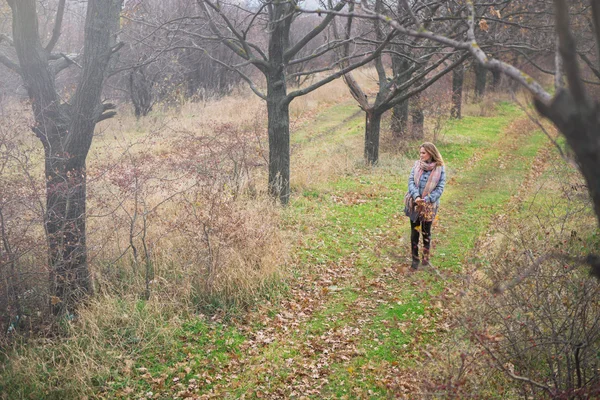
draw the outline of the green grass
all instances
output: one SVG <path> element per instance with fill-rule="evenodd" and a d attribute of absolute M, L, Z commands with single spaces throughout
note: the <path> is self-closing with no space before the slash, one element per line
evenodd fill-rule
<path fill-rule="evenodd" d="M 388 250 L 396 250 L 394 242 L 399 238 L 397 230 L 402 228 L 397 220 L 406 186 L 407 169 L 383 175 L 376 169 L 359 169 L 360 175 L 344 177 L 331 184 L 328 193 L 306 190 L 292 205 L 288 217 L 302 224 L 300 216 L 309 210 L 318 216 L 307 220 L 312 226 L 303 229 L 313 233 L 297 251 L 301 264 L 315 268 L 326 267 L 352 257 L 352 266 L 355 272 L 340 289 L 332 292 L 323 308 L 314 315 L 300 334 L 292 336 L 295 348 L 309 337 L 353 325 L 362 310 L 353 308 L 353 303 L 362 297 L 381 297 L 382 304 L 374 308 L 356 341 L 363 354 L 347 361 L 330 365 L 329 383 L 318 396 L 337 397 L 353 393 L 356 370 L 379 371 L 364 367 L 368 365 L 403 362 L 406 366 L 412 353 L 405 350 L 417 333 L 414 328 L 401 330 L 390 325 L 415 320 L 424 315 L 424 307 L 430 298 L 443 289 L 444 283 L 425 272 L 422 280 L 427 290 L 413 291 L 408 282 L 386 282 L 393 296 L 360 289 L 360 283 L 377 277 L 390 263 L 390 259 L 381 255 Z M 540 144 L 540 135 L 519 138 L 514 162 L 499 175 L 495 167 L 500 153 L 494 146 L 503 138 L 502 130 L 516 114 L 515 107 L 503 105 L 500 116 L 489 118 L 470 118 L 454 124 L 444 139 L 459 142 L 442 148 L 446 159 L 455 171 L 467 169 L 466 175 L 456 180 L 454 194 L 450 188 L 444 198 L 444 212 L 451 214 L 444 229 L 452 232 L 451 238 L 441 238 L 437 247 L 438 264 L 441 269 L 458 269 L 479 235 L 487 226 L 492 215 L 500 210 L 519 185 L 519 175 L 530 168 L 529 158 L 535 155 Z M 363 372 L 359 389 L 376 396 L 384 396 L 386 392 L 374 374 Z M 283 342 L 269 348 L 269 368 L 284 368 L 280 354 L 288 350 Z M 460 200 L 465 187 L 472 187 L 472 194 L 465 205 Z M 420 341 L 435 340 L 432 334 L 421 334 Z M 472 222 L 464 224 L 462 219 L 471 216 Z M 468 162 L 475 158 L 476 166 L 469 167 Z M 372 338 L 378 338 L 379 343 L 375 346 Z"/>
<path fill-rule="evenodd" d="M 167 319 L 153 322 L 152 329 L 142 329 L 123 319 L 123 323 L 100 328 L 106 348 L 118 343 L 129 356 L 129 361 L 112 359 L 108 353 L 103 360 L 114 363 L 94 377 L 94 390 L 106 397 L 139 397 L 150 390 L 161 398 L 171 398 L 190 384 L 198 385 L 196 394 L 219 394 L 222 398 L 259 397 L 261 393 L 288 398 L 294 386 L 306 380 L 308 387 L 319 387 L 317 392 L 305 394 L 312 398 L 386 398 L 395 396 L 392 381 L 399 368 L 410 368 L 423 345 L 442 340 L 433 328 L 438 317 L 432 302 L 471 258 L 476 241 L 488 229 L 493 217 L 509 206 L 538 151 L 546 141 L 540 133 L 512 136 L 506 134 L 505 127 L 521 113 L 510 103 L 499 103 L 494 117 L 469 117 L 450 123 L 440 140 L 439 147 L 447 163 L 448 185 L 442 199 L 439 223 L 434 229 L 434 264 L 444 276 L 428 271 L 406 274 L 400 269 L 408 263 L 409 225 L 401 211 L 412 157 L 397 159 L 391 168 L 356 168 L 322 187 L 306 187 L 297 192 L 283 218 L 283 226 L 299 234 L 300 239 L 294 251 L 294 280 L 300 282 L 286 293 L 290 298 L 299 291 L 314 293 L 318 303 L 297 326 L 281 325 L 276 317 L 284 311 L 275 300 L 250 313 L 246 322 L 214 322 L 199 318 L 178 322 Z M 348 151 L 349 141 L 361 147 L 364 114 L 353 115 L 357 106 L 348 103 L 331 107 L 292 135 L 295 157 L 318 160 L 324 146 Z M 151 315 L 144 302 L 123 304 L 121 313 L 133 315 L 141 326 Z M 27 397 L 41 387 L 13 386 L 1 377 L 0 386 L 15 398 Z M 254 340 L 270 328 L 275 332 L 273 340 L 265 342 Z M 39 371 L 40 376 L 53 377 L 53 371 Z M 353 159 L 362 159 L 360 152 Z"/>

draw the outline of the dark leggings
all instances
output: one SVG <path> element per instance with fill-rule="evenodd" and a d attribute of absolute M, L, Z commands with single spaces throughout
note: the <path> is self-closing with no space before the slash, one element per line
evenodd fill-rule
<path fill-rule="evenodd" d="M 428 260 L 429 258 L 430 247 L 431 233 L 432 222 L 429 222 L 417 220 L 416 222 L 411 221 L 411 240 L 412 258 L 415 262 L 419 260 L 419 249 L 418 251 L 420 232 L 421 232 L 423 236 L 423 255 L 424 259 Z M 420 231 L 416 227 L 420 227 Z"/>

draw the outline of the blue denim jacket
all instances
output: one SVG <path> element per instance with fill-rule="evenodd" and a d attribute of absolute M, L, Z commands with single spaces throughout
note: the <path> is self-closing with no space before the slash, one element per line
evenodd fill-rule
<path fill-rule="evenodd" d="M 428 179 L 432 171 L 423 171 L 420 179 L 418 189 L 414 181 L 415 168 L 413 167 L 411 171 L 408 184 L 408 189 L 414 201 L 418 197 L 422 197 L 423 191 L 426 185 Z M 424 200 L 431 203 L 435 203 L 439 205 L 439 200 L 443 192 L 446 182 L 446 178 L 445 167 L 442 166 L 442 170 L 439 182 L 433 191 L 429 195 L 424 198 Z"/>
<path fill-rule="evenodd" d="M 410 174 L 408 182 L 408 191 L 410 195 L 415 201 L 417 197 L 422 197 L 426 202 L 435 204 L 434 211 L 436 214 L 440 203 L 440 198 L 444 190 L 446 179 L 445 167 L 442 166 L 442 170 L 440 178 L 437 185 L 431 193 L 423 198 L 422 195 L 428 179 L 432 171 L 423 171 L 419 183 L 418 188 L 414 181 L 415 168 L 413 167 Z M 418 214 L 414 212 L 414 210 L 405 210 L 405 215 L 409 216 L 414 223 L 418 218 Z"/>

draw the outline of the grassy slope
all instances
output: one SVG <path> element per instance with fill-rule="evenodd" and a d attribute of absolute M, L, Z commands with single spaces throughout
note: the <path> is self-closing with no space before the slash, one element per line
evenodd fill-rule
<path fill-rule="evenodd" d="M 267 303 L 249 315 L 245 322 L 234 325 L 195 319 L 162 329 L 139 346 L 139 340 L 119 331 L 112 333 L 121 345 L 131 347 L 131 358 L 120 362 L 94 378 L 98 397 L 137 398 L 152 391 L 150 397 L 167 398 L 186 393 L 211 397 L 291 397 L 303 395 L 316 398 L 389 397 L 411 390 L 411 384 L 402 377 L 424 344 L 438 341 L 444 332 L 436 325 L 441 313 L 436 301 L 469 257 L 476 240 L 489 224 L 491 217 L 507 204 L 531 166 L 530 162 L 544 141 L 540 134 L 513 135 L 506 128 L 519 113 L 510 105 L 501 104 L 495 117 L 468 117 L 452 124 L 442 138 L 440 146 L 448 165 L 449 184 L 443 197 L 439 223 L 434 230 L 434 263 L 440 272 L 426 271 L 411 274 L 406 271 L 409 238 L 406 218 L 401 215 L 402 201 L 411 160 L 400 158 L 389 168 L 354 168 L 351 173 L 329 182 L 305 180 L 296 187 L 297 193 L 286 216 L 286 225 L 301 234 L 295 252 L 294 279 L 290 284 L 289 296 L 271 305 Z M 330 108 L 294 135 L 294 152 L 301 163 L 297 167 L 309 169 L 335 152 L 360 149 L 363 115 L 355 113 L 356 106 L 342 104 Z M 24 397 L 42 390 L 39 381 L 11 387 L 13 398 Z M 48 398 L 75 397 L 80 394 L 75 388 L 45 392 Z M 145 311 L 143 305 L 135 310 L 123 310 L 133 316 Z M 49 377 L 53 372 L 39 370 L 38 374 Z"/>

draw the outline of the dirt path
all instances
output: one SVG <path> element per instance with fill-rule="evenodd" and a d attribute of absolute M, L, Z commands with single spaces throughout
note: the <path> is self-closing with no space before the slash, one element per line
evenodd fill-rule
<path fill-rule="evenodd" d="M 530 170 L 531 163 L 542 142 L 539 137 L 522 132 L 504 121 L 497 121 L 498 131 L 480 139 L 485 146 L 474 145 L 470 150 L 458 150 L 450 172 L 450 183 L 443 199 L 442 216 L 435 230 L 435 270 L 409 273 L 401 254 L 406 253 L 408 236 L 405 220 L 398 215 L 399 205 L 406 187 L 404 175 L 387 174 L 383 176 L 375 169 L 365 177 L 354 177 L 340 184 L 332 194 L 315 199 L 322 214 L 313 220 L 312 234 L 298 250 L 295 268 L 300 276 L 291 282 L 290 295 L 278 308 L 266 308 L 248 317 L 253 323 L 238 326 L 247 338 L 241 347 L 242 353 L 227 373 L 235 377 L 222 384 L 217 382 L 205 395 L 220 398 L 370 398 L 401 397 L 418 389 L 419 373 L 410 369 L 411 362 L 422 356 L 423 345 L 440 339 L 447 328 L 444 300 L 455 296 L 447 281 L 456 279 L 479 236 L 486 230 L 492 216 L 509 202 Z"/>

